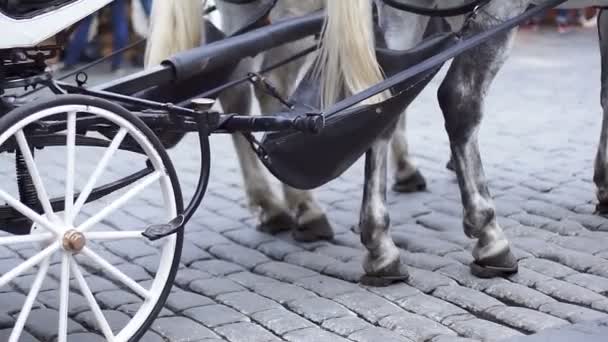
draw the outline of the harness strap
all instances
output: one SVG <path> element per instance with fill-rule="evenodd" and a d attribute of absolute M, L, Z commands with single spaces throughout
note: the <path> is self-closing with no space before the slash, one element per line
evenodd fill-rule
<path fill-rule="evenodd" d="M 466 4 L 459 6 L 443 8 L 427 8 L 403 3 L 396 0 L 382 0 L 386 5 L 404 11 L 424 16 L 437 17 L 454 17 L 474 12 L 478 7 L 487 5 L 491 0 L 474 0 Z"/>

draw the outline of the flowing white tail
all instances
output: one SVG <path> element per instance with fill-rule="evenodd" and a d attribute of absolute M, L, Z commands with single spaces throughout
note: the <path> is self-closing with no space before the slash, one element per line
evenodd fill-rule
<path fill-rule="evenodd" d="M 372 0 L 327 0 L 326 5 L 327 18 L 323 30 L 321 48 L 316 66 L 316 71 L 321 78 L 321 85 L 322 103 L 325 109 L 336 102 L 343 90 L 351 94 L 357 93 L 383 80 L 383 73 L 376 58 L 372 10 Z M 383 93 L 369 99 L 364 103 L 368 104 L 380 102 L 388 97 L 388 93 Z"/>
<path fill-rule="evenodd" d="M 204 42 L 203 31 L 203 10 L 206 0 L 154 0 L 151 13 L 150 30 L 146 47 L 145 62 L 146 67 L 152 66 L 158 64 L 168 57 L 179 52 L 200 46 Z"/>

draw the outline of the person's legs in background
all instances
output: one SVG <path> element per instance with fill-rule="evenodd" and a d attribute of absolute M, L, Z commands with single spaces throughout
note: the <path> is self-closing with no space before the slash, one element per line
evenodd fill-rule
<path fill-rule="evenodd" d="M 64 62 L 66 68 L 70 68 L 75 66 L 80 60 L 80 58 L 87 44 L 90 27 L 94 16 L 88 16 L 81 21 L 72 38 L 67 47 Z"/>
<path fill-rule="evenodd" d="M 149 18 L 151 14 L 152 0 L 140 0 L 143 8 L 148 18 Z"/>
<path fill-rule="evenodd" d="M 113 52 L 125 47 L 128 43 L 129 37 L 129 23 L 127 15 L 127 11 L 126 0 L 114 0 L 112 3 L 111 12 L 113 31 Z M 118 70 L 121 66 L 123 59 L 123 53 L 115 55 L 112 59 L 112 71 Z"/>
<path fill-rule="evenodd" d="M 556 19 L 557 29 L 559 33 L 564 33 L 568 32 L 569 22 L 569 10 L 563 9 L 558 9 L 557 12 Z"/>

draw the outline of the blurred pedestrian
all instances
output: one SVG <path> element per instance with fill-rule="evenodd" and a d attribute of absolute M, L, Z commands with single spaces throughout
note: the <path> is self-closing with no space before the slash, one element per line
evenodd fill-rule
<path fill-rule="evenodd" d="M 113 51 L 116 51 L 125 47 L 126 47 L 129 41 L 129 21 L 127 13 L 127 5 L 126 0 L 114 0 L 111 5 L 111 15 L 113 31 L 113 37 L 112 41 L 113 45 Z M 117 71 L 122 66 L 123 60 L 123 53 L 119 53 L 112 57 L 111 67 L 112 71 Z"/>

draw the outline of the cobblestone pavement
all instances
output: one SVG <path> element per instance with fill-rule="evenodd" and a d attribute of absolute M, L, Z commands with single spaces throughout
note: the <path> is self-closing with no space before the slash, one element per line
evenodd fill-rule
<path fill-rule="evenodd" d="M 411 148 L 430 185 L 427 192 L 410 195 L 389 194 L 393 236 L 412 275 L 410 282 L 384 288 L 364 288 L 355 282 L 362 273 L 360 263 L 364 252 L 358 238 L 349 229 L 357 220 L 361 196 L 362 170 L 361 162 L 338 179 L 314 192 L 326 209 L 337 233 L 334 241 L 305 244 L 294 242 L 288 234 L 272 236 L 255 231 L 256 220 L 246 207 L 241 178 L 230 138 L 222 135 L 212 139 L 212 177 L 204 203 L 188 227 L 178 276 L 164 310 L 142 341 L 148 342 L 165 341 L 386 341 L 450 341 L 497 340 L 522 337 L 550 328 L 567 328 L 574 323 L 608 319 L 608 220 L 593 215 L 595 199 L 592 178 L 593 159 L 600 128 L 599 85 L 599 54 L 595 34 L 592 30 L 565 35 L 524 33 L 518 40 L 516 53 L 499 76 L 488 100 L 480 140 L 487 173 L 503 227 L 514 245 L 521 264 L 520 273 L 507 279 L 482 280 L 471 276 L 466 265 L 471 261 L 471 242 L 462 234 L 460 198 L 454 175 L 444 168 L 449 152 L 443 121 L 435 99 L 437 79 L 411 108 L 408 128 Z M 56 335 L 57 283 L 59 264 L 55 263 L 27 324 L 25 341 L 52 341 Z M 143 284 L 152 278 L 149 258 L 156 250 L 141 241 L 103 243 L 99 245 L 110 262 Z M 127 321 L 139 298 L 98 276 L 92 263 L 85 273 L 109 321 L 118 326 Z M 35 274 L 29 271 L 9 286 L 0 289 L 0 341 L 6 340 Z M 141 227 L 153 221 L 158 193 L 150 191 L 110 218 L 118 227 Z M 76 293 L 71 296 L 70 336 L 75 342 L 104 340 L 95 331 L 94 320 L 82 296 Z M 198 153 L 193 135 L 172 152 L 186 199 L 190 197 L 196 180 Z M 32 248 L 0 248 L 0 274 L 34 252 Z M 84 179 L 99 157 L 79 154 L 79 173 Z M 62 188 L 62 177 L 52 168 L 42 170 L 54 187 Z M 111 174 L 129 168 L 130 160 L 119 159 Z M 14 166 L 4 159 L 0 171 L 7 180 Z M 100 206 L 87 204 L 84 215 L 92 215 Z M 61 158 L 50 151 L 50 165 Z"/>

